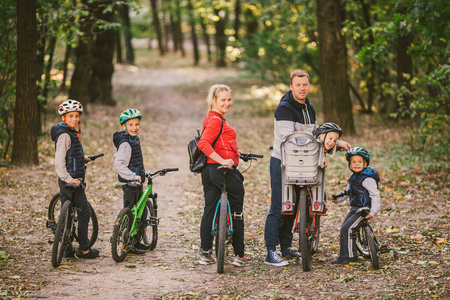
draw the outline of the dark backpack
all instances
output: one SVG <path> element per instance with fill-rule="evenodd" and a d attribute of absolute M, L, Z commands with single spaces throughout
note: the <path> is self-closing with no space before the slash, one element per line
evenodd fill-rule
<path fill-rule="evenodd" d="M 190 171 L 194 173 L 201 173 L 202 170 L 206 163 L 207 157 L 203 152 L 198 149 L 198 141 L 200 140 L 201 136 L 199 129 L 197 129 L 197 135 L 190 141 L 187 144 L 189 156 L 189 163 Z M 222 125 L 219 134 L 215 140 L 212 145 L 213 148 L 214 146 L 221 134 L 223 129 L 223 119 L 222 121 Z M 205 129 L 204 127 L 203 130 Z"/>

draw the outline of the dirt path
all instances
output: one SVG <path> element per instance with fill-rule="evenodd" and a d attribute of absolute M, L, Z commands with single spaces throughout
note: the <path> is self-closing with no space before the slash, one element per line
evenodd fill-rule
<path fill-rule="evenodd" d="M 121 208 L 121 201 L 116 201 L 106 208 L 100 203 L 95 204 L 100 223 L 99 242 L 95 245 L 101 250 L 101 258 L 91 261 L 73 259 L 64 260 L 60 268 L 53 270 L 49 269 L 44 276 L 50 284 L 29 296 L 33 298 L 69 299 L 139 299 L 186 291 L 195 291 L 207 281 L 207 277 L 215 272 L 215 268 L 204 268 L 199 273 L 195 264 L 198 252 L 194 245 L 189 249 L 184 246 L 183 239 L 192 238 L 196 228 L 188 228 L 180 218 L 179 211 L 186 204 L 182 200 L 187 179 L 199 183 L 199 179 L 192 176 L 187 167 L 188 158 L 186 148 L 187 138 L 193 135 L 194 130 L 201 122 L 207 105 L 202 101 L 197 104 L 184 101 L 183 95 L 176 91 L 176 86 L 207 78 L 211 79 L 214 74 L 209 71 L 192 73 L 179 70 L 168 70 L 154 71 L 142 70 L 136 72 L 125 70 L 116 75 L 114 80 L 116 84 L 133 85 L 141 92 L 142 97 L 128 101 L 127 105 L 143 110 L 143 117 L 140 135 L 145 157 L 149 158 L 152 163 L 146 163 L 147 172 L 166 167 L 179 167 L 181 171 L 154 179 L 154 190 L 159 194 L 159 215 L 161 219 L 159 229 L 159 239 L 156 249 L 141 256 L 128 256 L 124 262 L 116 263 L 111 259 L 109 239 L 114 218 Z M 107 145 L 109 159 L 111 155 L 111 145 Z M 159 159 L 148 157 L 153 154 Z M 155 143 L 149 142 L 155 139 L 159 139 Z M 145 151 L 151 147 L 151 153 Z M 110 118 L 116 119 L 117 114 Z"/>

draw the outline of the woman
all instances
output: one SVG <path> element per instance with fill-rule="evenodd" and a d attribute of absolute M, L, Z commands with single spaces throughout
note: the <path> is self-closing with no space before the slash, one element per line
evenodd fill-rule
<path fill-rule="evenodd" d="M 204 120 L 202 136 L 198 144 L 198 148 L 209 157 L 208 158 L 201 174 L 205 200 L 205 206 L 200 228 L 201 242 L 201 258 L 198 262 L 204 265 L 212 264 L 216 261 L 211 257 L 212 251 L 212 237 L 211 232 L 215 209 L 220 198 L 223 186 L 223 170 L 217 169 L 220 165 L 233 167 L 234 169 L 228 171 L 227 180 L 227 191 L 233 217 L 234 232 L 233 233 L 233 245 L 235 256 L 232 264 L 239 267 L 244 266 L 244 231 L 243 210 L 244 188 L 243 183 L 244 179 L 240 172 L 236 169 L 239 163 L 239 153 L 236 140 L 236 131 L 225 121 L 224 116 L 230 109 L 232 105 L 231 90 L 228 86 L 221 84 L 215 84 L 209 90 L 207 100 L 210 106 L 210 109 Z"/>

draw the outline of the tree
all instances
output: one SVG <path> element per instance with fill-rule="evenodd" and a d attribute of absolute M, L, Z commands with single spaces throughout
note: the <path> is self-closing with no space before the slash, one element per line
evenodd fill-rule
<path fill-rule="evenodd" d="M 226 26 L 227 14 L 226 10 L 222 7 L 217 6 L 214 8 L 215 18 L 215 24 L 216 32 L 215 37 L 217 58 L 216 63 L 217 67 L 226 67 L 225 57 L 225 53 L 227 42 L 227 37 L 225 33 Z"/>
<path fill-rule="evenodd" d="M 196 28 L 195 17 L 193 8 L 192 4 L 192 0 L 188 0 L 188 10 L 190 17 L 189 22 L 190 20 L 192 42 L 193 42 L 194 61 L 194 65 L 198 66 L 200 58 L 197 39 Z"/>
<path fill-rule="evenodd" d="M 150 0 L 151 7 L 152 13 L 152 23 L 157 36 L 159 52 L 162 57 L 165 53 L 165 51 L 163 43 L 163 36 L 159 18 L 159 13 L 158 9 L 157 0 Z"/>
<path fill-rule="evenodd" d="M 135 64 L 135 60 L 134 51 L 131 41 L 132 40 L 132 36 L 130 28 L 131 27 L 131 23 L 129 15 L 129 8 L 127 4 L 124 4 L 119 8 L 120 16 L 122 20 L 123 32 L 125 44 L 126 62 L 126 63 L 130 65 L 134 65 Z"/>
<path fill-rule="evenodd" d="M 352 106 L 349 91 L 347 69 L 347 50 L 344 37 L 341 33 L 342 15 L 340 0 L 317 0 L 317 10 L 319 43 L 320 75 L 321 88 L 323 93 L 324 107 L 324 116 L 326 121 L 334 122 L 340 125 L 344 132 L 351 134 L 355 133 L 355 129 L 352 110 Z"/>
<path fill-rule="evenodd" d="M 16 101 L 14 115 L 14 127 L 12 157 L 12 163 L 20 166 L 31 165 L 36 165 L 39 163 L 38 158 L 37 139 L 38 134 L 38 109 L 36 85 L 36 61 L 37 39 L 36 0 L 17 0 L 17 76 Z"/>

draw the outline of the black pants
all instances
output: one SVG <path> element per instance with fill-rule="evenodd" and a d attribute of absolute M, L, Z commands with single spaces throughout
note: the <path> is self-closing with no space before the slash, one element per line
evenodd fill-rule
<path fill-rule="evenodd" d="M 220 164 L 207 164 L 202 171 L 202 179 L 205 201 L 204 213 L 201 222 L 200 232 L 201 240 L 201 248 L 204 252 L 212 249 L 212 224 L 217 204 L 221 196 L 223 185 L 224 171 L 216 169 Z M 227 188 L 228 198 L 233 216 L 236 214 L 241 215 L 243 211 L 243 203 L 245 191 L 243 184 L 244 179 L 241 173 L 236 169 L 234 170 L 229 170 L 227 176 Z M 233 236 L 233 246 L 235 255 L 244 256 L 244 222 L 243 218 L 233 218 L 233 225 L 234 229 Z"/>
<path fill-rule="evenodd" d="M 86 196 L 84 186 L 80 186 L 80 187 L 73 191 L 69 190 L 66 183 L 60 179 L 58 179 L 58 183 L 60 188 L 61 198 L 61 205 L 63 205 L 66 200 L 71 199 L 73 205 L 77 208 L 78 220 L 78 232 L 79 248 L 81 251 L 85 251 L 89 250 L 88 230 L 88 226 L 91 212 Z"/>
<path fill-rule="evenodd" d="M 142 185 L 139 189 L 135 189 L 131 188 L 125 184 L 123 186 L 122 184 L 123 196 L 123 208 L 127 207 L 131 209 L 132 209 L 134 205 L 136 205 L 139 198 L 143 191 Z M 141 218 L 141 223 L 145 221 L 148 213 L 146 208 L 145 209 Z M 137 192 L 139 196 L 136 201 L 136 199 L 135 193 Z"/>

